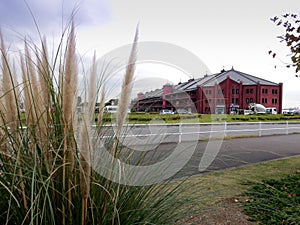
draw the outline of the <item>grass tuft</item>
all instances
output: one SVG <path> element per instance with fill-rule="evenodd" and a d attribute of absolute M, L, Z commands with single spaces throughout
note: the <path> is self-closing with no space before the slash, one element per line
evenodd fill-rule
<path fill-rule="evenodd" d="M 171 224 L 178 219 L 192 212 L 193 207 L 189 206 L 192 199 L 182 193 L 193 193 L 192 185 L 183 187 L 182 182 L 168 182 L 144 186 L 133 186 L 117 183 L 109 179 L 116 161 L 119 162 L 118 155 L 122 153 L 124 147 L 114 143 L 125 121 L 127 110 L 120 110 L 117 121 L 117 135 L 106 133 L 102 123 L 105 94 L 105 78 L 97 78 L 95 56 L 89 78 L 87 103 L 80 115 L 77 114 L 76 106 L 77 98 L 78 63 L 76 49 L 74 24 L 70 23 L 63 33 L 57 47 L 53 47 L 54 58 L 49 58 L 46 38 L 40 39 L 41 47 L 25 39 L 24 44 L 24 50 L 20 51 L 19 59 L 19 65 L 12 64 L 1 34 L 1 64 L 2 74 L 0 95 L 0 221 L 4 224 L 123 224 Z M 133 79 L 137 47 L 137 35 L 136 35 L 123 83 L 121 104 L 120 109 L 128 109 Z M 114 150 L 113 154 L 117 156 L 115 160 L 106 162 L 107 176 L 101 175 L 95 170 L 94 154 L 98 151 L 105 151 L 104 147 L 109 151 Z M 94 119 L 95 103 L 100 95 L 98 128 L 92 131 L 91 126 Z M 20 109 L 20 102 L 24 104 L 25 114 Z M 16 76 L 22 78 L 20 85 L 16 81 Z M 125 164 L 131 161 L 130 157 L 125 160 Z M 109 136 L 108 140 L 103 138 L 104 135 Z M 120 175 L 123 176 L 122 169 Z"/>
<path fill-rule="evenodd" d="M 245 209 L 245 213 L 249 215 L 252 220 L 257 221 L 263 224 L 298 224 L 300 220 L 300 174 L 293 174 L 279 180 L 271 179 L 262 181 L 262 182 L 253 184 L 244 194 L 247 196 L 248 200 L 244 203 Z"/>

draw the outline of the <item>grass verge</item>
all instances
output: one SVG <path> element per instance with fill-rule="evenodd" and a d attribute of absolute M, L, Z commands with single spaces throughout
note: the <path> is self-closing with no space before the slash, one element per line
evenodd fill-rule
<path fill-rule="evenodd" d="M 245 209 L 244 212 L 250 216 L 251 220 L 258 221 L 264 224 L 299 224 L 300 218 L 300 173 L 289 175 L 279 180 L 273 179 L 267 179 L 262 182 L 253 184 L 249 190 L 244 193 L 248 198 L 246 202 L 244 202 Z"/>
<path fill-rule="evenodd" d="M 196 199 L 191 204 L 201 212 L 213 207 L 215 205 L 225 199 L 240 196 L 252 187 L 253 183 L 261 183 L 267 179 L 279 180 L 289 175 L 294 174 L 300 169 L 300 156 L 273 161 L 253 165 L 249 165 L 235 169 L 211 173 L 201 176 L 196 176 L 189 178 L 185 185 L 194 185 L 197 191 L 189 196 L 192 199 Z"/>
<path fill-rule="evenodd" d="M 267 114 L 265 115 L 220 115 L 220 118 L 218 115 L 204 114 L 180 114 L 162 115 L 155 113 L 130 113 L 128 116 L 128 120 L 130 124 L 134 124 L 163 123 L 180 123 L 178 122 L 185 123 L 200 123 L 223 122 L 260 122 L 258 121 L 267 122 L 271 122 L 294 121 L 300 121 L 300 115 L 289 116 L 281 115 L 282 114 L 274 115 Z M 103 118 L 103 123 L 110 124 L 115 117 L 115 115 L 111 114 L 105 114 Z M 97 118 L 97 114 L 95 114 L 95 118 Z"/>

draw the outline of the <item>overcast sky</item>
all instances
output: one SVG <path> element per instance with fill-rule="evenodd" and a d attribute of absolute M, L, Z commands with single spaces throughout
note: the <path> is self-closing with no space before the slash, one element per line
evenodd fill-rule
<path fill-rule="evenodd" d="M 282 29 L 271 22 L 270 17 L 279 16 L 287 12 L 300 12 L 299 0 L 254 0 L 250 1 L 236 0 L 211 0 L 207 1 L 197 0 L 153 0 L 149 1 L 139 0 L 84 0 L 80 1 L 68 0 L 26 0 L 36 20 L 42 33 L 52 38 L 60 34 L 61 24 L 68 20 L 73 9 L 77 9 L 75 20 L 77 31 L 77 44 L 78 52 L 88 59 L 96 49 L 98 58 L 133 41 L 136 26 L 139 22 L 139 41 L 168 43 L 186 50 L 198 57 L 204 64 L 199 74 L 193 70 L 193 74 L 180 75 L 177 67 L 158 64 L 149 66 L 149 64 L 138 67 L 137 81 L 147 80 L 147 82 L 140 82 L 140 86 L 144 86 L 144 90 L 159 88 L 168 79 L 172 82 L 184 81 L 191 76 L 200 77 L 207 73 L 216 73 L 223 69 L 234 69 L 276 82 L 283 82 L 284 94 L 284 106 L 300 106 L 300 79 L 295 78 L 293 69 L 286 69 L 278 59 L 271 58 L 268 54 L 269 49 L 275 51 L 281 60 L 289 62 L 286 56 L 288 52 L 286 47 L 275 37 L 283 33 Z M 32 17 L 28 8 L 23 0 L 0 0 L 0 22 L 1 30 L 7 38 L 12 31 L 25 35 L 33 35 L 36 31 Z M 155 82 L 150 83 L 148 77 L 155 77 Z M 162 77 L 161 83 L 157 82 L 157 77 Z M 177 59 L 182 59 L 183 55 L 179 55 Z M 157 83 L 159 87 L 154 87 Z"/>

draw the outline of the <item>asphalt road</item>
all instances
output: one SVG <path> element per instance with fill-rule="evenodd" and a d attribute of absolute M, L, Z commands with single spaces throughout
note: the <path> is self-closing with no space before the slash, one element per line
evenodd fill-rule
<path fill-rule="evenodd" d="M 162 143 L 159 145 L 149 145 L 137 146 L 136 149 L 128 151 L 128 155 L 124 153 L 124 157 L 130 155 L 133 163 L 139 160 L 139 165 L 152 165 L 165 160 L 175 170 L 179 170 L 172 178 L 178 178 L 193 175 L 208 173 L 214 171 L 239 167 L 244 165 L 257 163 L 272 160 L 293 156 L 300 155 L 300 134 L 290 134 L 288 135 L 278 135 L 244 138 L 236 138 L 225 140 L 219 140 L 192 142 L 172 143 Z M 142 155 L 144 160 L 140 160 Z M 177 151 L 176 155 L 173 153 Z"/>
<path fill-rule="evenodd" d="M 279 135 L 250 138 L 239 138 L 228 140 L 223 140 L 221 144 L 220 149 L 214 160 L 212 162 L 204 171 L 199 172 L 199 164 L 202 158 L 208 143 L 209 142 L 199 142 L 194 153 L 188 162 L 174 177 L 180 177 L 190 175 L 194 175 L 219 170 L 232 168 L 255 163 L 288 157 L 298 155 L 300 155 L 300 134 L 291 134 L 289 135 Z"/>
<path fill-rule="evenodd" d="M 119 141 L 125 148 L 122 152 L 121 160 L 125 159 L 126 163 L 141 166 L 149 166 L 161 164 L 163 167 L 155 169 L 157 177 L 161 175 L 158 173 L 169 173 L 171 178 L 178 178 L 193 175 L 197 175 L 219 170 L 228 169 L 245 165 L 293 156 L 300 155 L 300 143 L 299 124 L 297 124 L 297 129 L 291 130 L 289 135 L 269 135 L 258 137 L 223 139 L 203 139 L 207 141 L 197 141 L 198 139 L 192 131 L 186 136 L 193 141 L 180 141 L 175 135 L 166 136 L 166 129 L 169 133 L 171 129 L 177 129 L 172 126 L 166 126 L 162 136 L 145 137 L 141 136 L 133 136 L 127 139 Z M 234 134 L 241 135 L 246 135 L 240 130 L 247 129 L 251 129 L 251 126 L 259 126 L 252 124 L 244 124 L 240 125 L 231 125 L 231 130 L 235 129 L 238 131 Z M 157 133 L 156 128 L 151 126 L 134 130 L 134 135 L 138 135 L 146 133 Z M 224 133 L 223 126 L 215 128 L 208 126 L 200 126 L 200 130 L 205 132 L 213 130 L 218 131 L 214 134 Z M 275 126 L 281 129 L 284 124 L 267 124 L 263 126 Z M 194 127 L 188 126 L 190 128 L 194 131 Z M 158 128 L 161 132 L 161 127 Z"/>

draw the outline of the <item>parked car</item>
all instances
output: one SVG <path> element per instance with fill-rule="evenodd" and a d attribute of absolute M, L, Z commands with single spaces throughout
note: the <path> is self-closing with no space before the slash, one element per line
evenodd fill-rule
<path fill-rule="evenodd" d="M 299 109 L 295 109 L 294 114 L 295 115 L 299 115 L 300 114 L 300 110 Z"/>
<path fill-rule="evenodd" d="M 185 109 L 178 109 L 173 113 L 178 114 L 192 114 L 192 113 Z"/>
<path fill-rule="evenodd" d="M 239 114 L 246 115 L 253 115 L 254 113 L 252 110 L 246 109 L 240 112 L 242 113 Z"/>
<path fill-rule="evenodd" d="M 299 115 L 300 114 L 300 110 L 299 109 L 291 108 L 286 108 L 282 110 L 282 114 L 287 115 Z"/>
<path fill-rule="evenodd" d="M 118 106 L 116 105 L 108 105 L 110 106 L 105 106 L 104 109 L 104 113 L 117 113 L 118 109 Z M 129 109 L 127 109 L 127 113 L 131 113 L 131 110 Z M 98 108 L 98 112 L 99 114 L 99 110 Z"/>
<path fill-rule="evenodd" d="M 162 109 L 161 111 L 160 109 L 160 114 L 173 114 L 175 113 L 171 110 L 167 109 Z"/>

